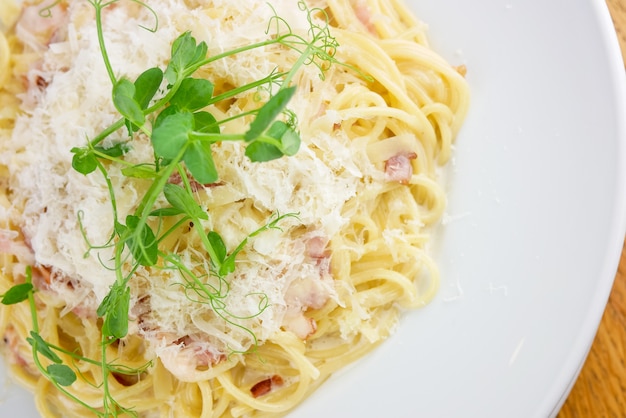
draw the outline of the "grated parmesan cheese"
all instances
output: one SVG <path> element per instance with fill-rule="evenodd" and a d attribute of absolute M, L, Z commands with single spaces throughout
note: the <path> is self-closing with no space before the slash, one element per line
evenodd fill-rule
<path fill-rule="evenodd" d="M 246 215 L 250 211 L 242 211 L 244 197 L 255 213 L 299 213 L 297 218 L 285 218 L 280 230 L 269 231 L 252 240 L 238 258 L 236 272 L 227 279 L 232 283 L 225 307 L 236 317 L 252 317 L 239 322 L 262 340 L 269 338 L 290 318 L 296 318 L 311 302 L 311 293 L 322 299 L 335 296 L 333 280 L 306 251 L 306 240 L 314 235 L 332 237 L 348 221 L 343 212 L 345 203 L 355 195 L 363 177 L 374 175 L 366 156 L 356 154 L 347 138 L 332 134 L 332 125 L 341 121 L 337 112 L 329 111 L 319 117 L 324 99 L 337 93 L 333 88 L 325 87 L 314 68 L 304 70 L 298 83 L 316 90 L 315 100 L 301 93 L 289 104 L 300 118 L 303 143 L 298 155 L 261 164 L 249 162 L 240 143 L 225 143 L 213 148 L 222 186 L 201 191 L 203 205 L 212 206 L 204 228 L 219 230 L 230 249 L 266 221 Z M 34 253 L 36 264 L 50 267 L 54 273 L 69 278 L 75 286 L 54 288 L 72 309 L 82 303 L 94 312 L 116 279 L 106 262 L 112 258 L 111 248 L 88 251 L 87 241 L 95 246 L 107 243 L 112 232 L 113 218 L 106 182 L 96 173 L 85 176 L 72 170 L 70 149 L 81 145 L 120 117 L 111 103 L 111 86 L 99 50 L 92 7 L 81 1 L 68 4 L 66 36 L 51 43 L 30 73 L 47 81 L 46 89 L 30 89 L 23 98 L 24 114 L 17 120 L 11 139 L 0 144 L 0 163 L 10 167 L 14 210 L 20 214 L 17 220 Z M 113 68 L 132 79 L 150 66 L 166 67 L 172 41 L 182 32 L 190 30 L 198 41 L 206 41 L 211 55 L 267 38 L 268 22 L 274 13 L 264 0 L 214 1 L 210 10 L 190 9 L 194 1 L 158 0 L 149 3 L 159 14 L 159 29 L 155 34 L 140 28 L 154 26 L 154 17 L 141 7 L 115 5 L 103 15 L 105 40 Z M 247 350 L 253 342 L 250 334 L 216 317 L 209 305 L 193 302 L 179 286 L 183 281 L 179 271 L 165 270 L 157 274 L 141 268 L 130 283 L 136 322 L 130 328 L 154 343 L 155 353 L 170 363 L 172 354 L 181 353 L 183 346 L 172 343 L 183 336 L 205 334 L 215 351 Z M 269 75 L 278 64 L 260 49 L 220 60 L 202 74 L 237 86 Z M 145 188 L 143 182 L 125 177 L 114 165 L 108 172 L 116 194 L 120 220 L 133 211 Z M 273 0 L 272 5 L 296 32 L 308 30 L 306 15 L 289 0 Z M 152 151 L 148 140 L 136 139 L 126 158 L 130 162 L 151 161 Z M 190 245 L 179 254 L 188 266 L 198 262 L 198 255 Z M 37 30 L 23 22 L 19 33 L 31 43 Z M 315 233 L 294 238 L 288 231 L 302 225 Z M 113 136 L 111 142 L 125 138 L 122 129 Z M 260 303 L 269 307 L 257 315 Z M 85 227 L 85 236 L 80 232 L 80 221 Z"/>

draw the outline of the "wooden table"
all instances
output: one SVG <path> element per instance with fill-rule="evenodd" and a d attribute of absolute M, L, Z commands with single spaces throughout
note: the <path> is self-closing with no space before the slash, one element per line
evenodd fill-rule
<path fill-rule="evenodd" d="M 557 418 L 626 418 L 626 244 L 623 249 L 613 289 L 611 295 L 589 355 L 578 379 Z M 626 0 L 606 0 L 618 33 L 626 68 Z"/>

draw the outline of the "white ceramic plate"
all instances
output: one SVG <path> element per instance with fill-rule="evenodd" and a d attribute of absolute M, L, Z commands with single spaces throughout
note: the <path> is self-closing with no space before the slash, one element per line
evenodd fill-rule
<path fill-rule="evenodd" d="M 444 281 L 436 300 L 426 308 L 406 315 L 397 333 L 376 352 L 332 379 L 290 416 L 301 418 L 338 417 L 544 417 L 556 414 L 571 387 L 593 339 L 613 281 L 626 227 L 626 93 L 624 69 L 611 21 L 603 0 L 407 0 L 416 13 L 430 25 L 432 44 L 454 64 L 466 63 L 472 92 L 471 112 L 458 140 L 450 186 L 448 222 L 441 230 L 438 257 Z M 37 417 L 29 395 L 8 380 L 0 389 L 0 416 Z"/>

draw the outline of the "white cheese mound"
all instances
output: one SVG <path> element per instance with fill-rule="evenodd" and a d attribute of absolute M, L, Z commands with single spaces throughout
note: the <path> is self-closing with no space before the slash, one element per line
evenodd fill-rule
<path fill-rule="evenodd" d="M 72 148 L 81 146 L 120 117 L 111 103 L 111 83 L 104 66 L 97 39 L 92 7 L 86 1 L 71 1 L 68 10 L 66 36 L 51 43 L 33 70 L 48 83 L 44 89 L 31 89 L 24 98 L 24 115 L 18 119 L 11 139 L 0 144 L 0 163 L 10 167 L 13 206 L 20 214 L 18 222 L 33 251 L 37 263 L 71 279 L 75 287 L 59 286 L 55 290 L 73 307 L 79 294 L 93 311 L 100 304 L 116 277 L 106 264 L 112 257 L 111 248 L 95 249 L 86 256 L 89 241 L 94 247 L 107 243 L 112 233 L 113 218 L 107 185 L 98 172 L 85 176 L 71 169 Z M 218 208 L 209 211 L 210 220 L 203 226 L 220 231 L 230 249 L 266 221 L 247 216 L 241 210 L 244 197 L 256 213 L 298 213 L 298 218 L 285 218 L 280 229 L 268 231 L 251 240 L 238 259 L 236 272 L 226 279 L 231 283 L 225 308 L 234 316 L 250 319 L 234 320 L 264 341 L 283 326 L 284 317 L 306 309 L 308 295 L 295 295 L 287 300 L 288 289 L 295 283 L 310 281 L 316 285 L 300 287 L 326 298 L 334 296 L 332 279 L 306 251 L 307 240 L 314 236 L 330 238 L 347 222 L 341 208 L 355 194 L 364 170 L 349 141 L 331 132 L 338 115 L 320 112 L 324 98 L 335 94 L 335 89 L 324 85 L 313 67 L 305 69 L 299 81 L 315 91 L 315 98 L 299 93 L 290 106 L 299 115 L 303 144 L 298 155 L 265 163 L 252 163 L 246 157 L 241 143 L 226 143 L 213 148 L 222 186 L 206 189 L 204 204 Z M 125 75 L 131 79 L 152 66 L 166 67 L 172 41 L 184 31 L 191 31 L 198 41 L 207 41 L 210 55 L 267 38 L 266 29 L 274 13 L 264 0 L 215 0 L 209 10 L 193 9 L 193 1 L 156 0 L 149 3 L 159 16 L 159 28 L 155 34 L 139 27 L 154 27 L 153 14 L 131 2 L 120 2 L 105 10 L 103 27 L 108 54 L 117 76 Z M 194 302 L 177 284 L 184 282 L 177 270 L 151 271 L 143 269 L 130 282 L 136 322 L 130 332 L 139 332 L 155 343 L 156 354 L 182 350 L 183 346 L 172 342 L 187 336 L 205 336 L 217 352 L 248 349 L 253 342 L 250 333 L 217 317 L 209 305 Z M 213 64 L 208 75 L 239 85 L 267 76 L 277 66 L 260 49 Z M 125 177 L 114 165 L 108 171 L 116 195 L 120 221 L 135 208 L 147 185 Z M 293 0 L 272 0 L 272 6 L 294 31 L 307 32 L 308 22 Z M 151 161 L 152 151 L 146 138 L 134 141 L 133 148 L 125 157 L 128 161 Z M 189 246 L 180 253 L 181 259 L 190 265 L 198 264 L 198 252 Z M 299 236 L 289 231 L 300 226 L 309 232 Z M 125 138 L 124 130 L 114 133 L 112 140 Z M 267 308 L 259 313 L 259 305 L 265 297 Z M 318 115 L 317 128 L 306 127 Z M 22 26 L 21 34 L 36 29 Z M 85 236 L 81 233 L 79 219 L 85 227 Z"/>

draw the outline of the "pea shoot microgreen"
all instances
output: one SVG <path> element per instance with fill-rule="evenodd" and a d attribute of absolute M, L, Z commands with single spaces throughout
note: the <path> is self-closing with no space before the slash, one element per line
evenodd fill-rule
<path fill-rule="evenodd" d="M 214 313 L 233 326 L 244 329 L 257 345 L 256 336 L 237 322 L 242 318 L 228 312 L 225 301 L 230 287 L 227 276 L 236 270 L 236 256 L 244 249 L 249 239 L 268 229 L 277 228 L 282 220 L 295 214 L 274 215 L 265 225 L 249 234 L 229 253 L 223 238 L 215 231 L 205 231 L 202 225 L 210 216 L 196 200 L 191 184 L 195 182 L 206 185 L 217 182 L 219 176 L 212 149 L 213 145 L 225 141 L 240 141 L 245 147 L 245 156 L 255 163 L 296 155 L 301 141 L 297 128 L 296 117 L 287 107 L 297 89 L 291 83 L 302 65 L 316 65 L 321 78 L 334 59 L 337 43 L 330 33 L 328 24 L 314 19 L 313 15 L 323 15 L 323 11 L 308 8 L 303 0 L 297 4 L 307 16 L 310 27 L 306 37 L 293 32 L 288 23 L 272 8 L 274 14 L 268 23 L 268 39 L 209 56 L 206 42 L 197 42 L 190 32 L 182 33 L 172 44 L 167 68 L 148 68 L 133 80 L 126 76 L 118 76 L 109 57 L 104 35 L 103 10 L 121 0 L 86 0 L 94 7 L 97 36 L 103 62 L 112 86 L 112 103 L 120 116 L 118 120 L 87 141 L 84 146 L 71 148 L 73 169 L 84 175 L 100 174 L 107 183 L 114 223 L 108 242 L 98 246 L 89 243 L 82 212 L 78 212 L 78 222 L 88 247 L 86 258 L 94 248 L 113 248 L 112 269 L 116 280 L 96 310 L 102 322 L 101 360 L 89 359 L 49 343 L 40 335 L 31 269 L 27 269 L 25 283 L 15 285 L 2 296 L 0 302 L 6 305 L 29 301 L 32 318 L 32 330 L 28 339 L 37 368 L 57 389 L 99 417 L 108 417 L 126 414 L 137 416 L 133 410 L 118 404 L 109 391 L 109 377 L 112 373 L 131 374 L 148 370 L 150 363 L 139 369 L 128 368 L 107 360 L 107 347 L 128 335 L 130 292 L 129 282 L 139 268 L 176 269 L 184 281 L 181 285 L 189 300 L 209 306 Z M 298 54 L 291 68 L 276 70 L 262 78 L 217 94 L 211 80 L 194 76 L 199 69 L 223 58 L 276 44 Z M 111 164 L 120 166 L 124 176 L 148 180 L 150 184 L 133 211 L 123 219 L 119 217 L 115 192 L 107 171 Z M 102 371 L 102 408 L 96 408 L 82 401 L 67 388 L 80 376 L 67 362 L 81 361 L 99 365 Z M 209 262 L 197 267 L 189 267 L 174 251 L 160 245 L 167 236 L 186 225 L 192 225 Z M 256 109 L 219 121 L 207 108 L 246 92 L 253 92 L 260 89 L 271 93 L 269 99 Z M 124 159 L 138 136 L 149 138 L 154 154 L 154 160 L 133 164 Z M 223 134 L 221 126 L 236 118 L 248 118 L 247 129 L 239 133 Z M 117 140 L 105 147 L 104 142 L 122 129 L 128 132 L 127 140 Z M 158 17 L 155 11 L 139 0 L 129 0 L 146 8 L 155 18 L 155 28 L 143 28 L 153 32 L 158 30 Z M 266 295 L 256 295 L 259 299 L 259 314 L 269 306 Z M 60 0 L 42 10 L 42 16 L 49 16 Z M 161 228 L 166 218 L 176 219 L 168 228 Z M 174 174 L 181 177 L 180 185 L 169 181 Z M 156 207 L 162 196 L 169 206 Z M 201 269 L 208 264 L 208 272 Z"/>

